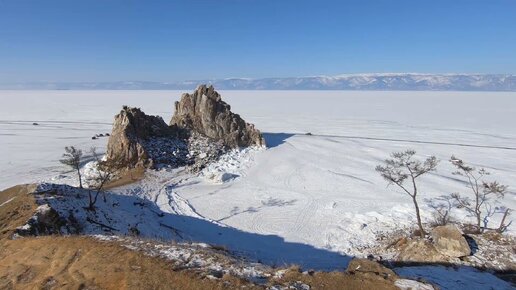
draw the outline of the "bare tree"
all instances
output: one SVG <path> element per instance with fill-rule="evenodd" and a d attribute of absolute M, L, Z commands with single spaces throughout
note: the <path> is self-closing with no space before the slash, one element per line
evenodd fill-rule
<path fill-rule="evenodd" d="M 509 215 L 511 214 L 512 210 L 508 208 L 503 208 L 503 217 L 501 221 L 497 230 L 500 233 L 502 233 L 506 231 L 508 227 L 512 224 L 512 220 L 506 224 L 506 220 Z"/>
<path fill-rule="evenodd" d="M 484 178 L 491 174 L 484 168 L 477 169 L 464 163 L 462 160 L 452 155 L 450 162 L 458 169 L 452 174 L 466 177 L 467 182 L 467 186 L 471 191 L 473 198 L 463 196 L 458 193 L 453 193 L 451 196 L 457 201 L 458 207 L 464 209 L 476 218 L 476 226 L 478 231 L 482 232 L 487 228 L 490 217 L 499 212 L 502 209 L 498 207 L 493 207 L 493 202 L 491 198 L 494 197 L 498 199 L 503 198 L 508 186 L 499 184 L 497 181 L 491 182 L 484 181 Z M 509 211 L 505 211 L 501 226 L 502 227 L 506 217 L 509 213 Z"/>
<path fill-rule="evenodd" d="M 385 166 L 379 165 L 376 167 L 376 171 L 380 173 L 383 178 L 389 182 L 389 184 L 394 184 L 401 188 L 404 192 L 410 196 L 414 204 L 417 221 L 421 237 L 424 237 L 425 233 L 421 222 L 420 211 L 417 199 L 418 191 L 416 179 L 429 172 L 434 171 L 438 163 L 437 157 L 433 156 L 429 157 L 424 161 L 422 162 L 413 158 L 416 152 L 413 150 L 407 150 L 403 152 L 395 152 L 391 154 L 391 159 L 385 159 Z M 410 182 L 409 186 L 405 185 L 407 178 Z"/>
<path fill-rule="evenodd" d="M 77 149 L 73 146 L 67 147 L 69 146 L 65 147 L 65 152 L 60 160 L 61 163 L 70 167 L 74 170 L 76 170 L 78 175 L 80 188 L 83 188 L 82 181 L 82 177 L 80 171 L 80 164 L 82 160 L 82 154 L 83 156 L 82 150 L 78 149 Z"/>
<path fill-rule="evenodd" d="M 435 198 L 429 199 L 425 199 L 429 207 L 433 209 L 434 222 L 436 226 L 446 225 L 451 222 L 451 210 L 457 206 L 457 202 L 452 196 L 448 195 L 442 195 Z"/>
<path fill-rule="evenodd" d="M 95 210 L 95 204 L 97 203 L 98 197 L 101 192 L 103 193 L 103 201 L 106 202 L 106 198 L 105 191 L 103 190 L 107 183 L 116 177 L 122 167 L 121 164 L 121 159 L 117 158 L 112 159 L 108 160 L 102 160 L 100 155 L 97 152 L 95 146 L 90 149 L 91 154 L 96 163 L 96 170 L 94 174 L 89 178 L 89 182 L 92 186 L 95 192 L 93 194 L 91 190 L 88 191 L 89 197 L 89 203 L 88 210 Z"/>

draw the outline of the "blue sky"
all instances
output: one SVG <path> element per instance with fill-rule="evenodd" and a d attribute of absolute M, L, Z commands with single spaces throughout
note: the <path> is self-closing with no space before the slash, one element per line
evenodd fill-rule
<path fill-rule="evenodd" d="M 130 80 L 167 81 L 235 77 L 276 77 L 322 75 L 370 72 L 413 72 L 516 73 L 516 0 L 428 0 L 325 1 L 279 0 L 193 0 L 184 1 L 52 0 L 0 0 L 0 82 L 57 81 L 107 81 Z"/>

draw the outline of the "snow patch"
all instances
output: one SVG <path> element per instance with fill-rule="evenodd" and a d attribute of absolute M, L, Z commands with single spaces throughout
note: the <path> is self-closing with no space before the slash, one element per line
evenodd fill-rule
<path fill-rule="evenodd" d="M 7 204 L 12 201 L 16 198 L 16 197 L 17 196 L 13 197 L 7 200 L 1 204 L 0 203 L 0 207 L 1 207 Z"/>

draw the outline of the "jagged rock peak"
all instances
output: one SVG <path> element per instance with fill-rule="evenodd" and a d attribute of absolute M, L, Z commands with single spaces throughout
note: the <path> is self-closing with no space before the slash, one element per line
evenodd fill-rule
<path fill-rule="evenodd" d="M 107 148 L 107 157 L 109 161 L 114 159 L 123 160 L 127 167 L 135 167 L 142 166 L 147 167 L 152 166 L 152 160 L 149 151 L 148 143 L 156 137 L 168 137 L 175 140 L 174 136 L 177 130 L 173 127 L 168 126 L 161 117 L 147 115 L 138 108 L 133 108 L 124 106 L 120 113 L 115 116 L 112 131 L 109 138 Z"/>
<path fill-rule="evenodd" d="M 238 147 L 259 146 L 265 146 L 265 142 L 261 133 L 251 124 L 245 122 L 239 115 L 232 112 L 230 105 L 222 101 L 220 94 L 211 86 L 201 85 L 191 94 L 187 93 L 183 94 L 180 101 L 175 103 L 175 112 L 170 123 L 171 127 L 175 125 L 180 128 L 193 131 L 210 138 L 223 141 L 226 146 L 234 148 Z"/>
<path fill-rule="evenodd" d="M 120 113 L 115 116 L 115 121 L 113 127 L 113 131 L 117 128 L 122 128 L 127 135 L 131 137 L 140 138 L 158 137 L 171 136 L 175 134 L 175 130 L 167 125 L 162 118 L 163 117 L 157 116 L 147 115 L 139 108 L 124 106 Z"/>

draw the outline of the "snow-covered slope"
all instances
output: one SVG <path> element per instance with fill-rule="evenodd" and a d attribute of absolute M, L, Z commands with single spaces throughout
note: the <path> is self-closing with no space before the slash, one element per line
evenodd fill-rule
<path fill-rule="evenodd" d="M 429 74 L 407 73 L 379 73 L 375 74 L 351 74 L 331 76 L 290 77 L 286 78 L 260 78 L 256 79 L 244 78 L 213 79 L 172 82 L 131 81 L 113 82 L 81 82 L 69 83 L 59 82 L 51 83 L 45 82 L 23 83 L 0 83 L 0 89 L 29 89 L 72 90 L 139 90 L 194 89 L 197 85 L 207 83 L 213 84 L 218 89 L 235 90 L 414 90 L 419 91 L 428 90 L 451 91 L 516 91 L 516 76 L 509 74 Z"/>

